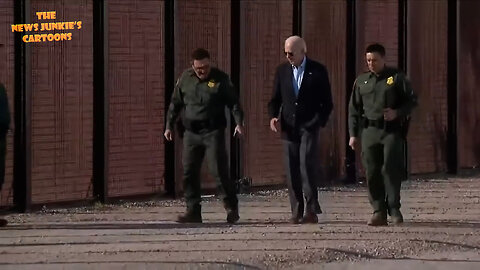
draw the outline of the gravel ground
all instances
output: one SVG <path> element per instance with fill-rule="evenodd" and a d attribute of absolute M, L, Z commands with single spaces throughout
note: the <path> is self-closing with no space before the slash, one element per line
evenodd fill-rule
<path fill-rule="evenodd" d="M 455 262 L 480 263 L 480 177 L 406 181 L 402 187 L 402 208 L 406 222 L 401 226 L 370 227 L 365 224 L 371 214 L 365 189 L 362 185 L 354 186 L 321 188 L 319 196 L 323 212 L 318 225 L 293 225 L 288 223 L 289 211 L 287 190 L 272 190 L 240 195 L 241 218 L 238 224 L 231 226 L 225 223 L 225 214 L 219 199 L 214 196 L 205 196 L 203 204 L 204 224 L 196 225 L 175 224 L 175 217 L 184 210 L 184 202 L 180 200 L 157 200 L 138 202 L 130 202 L 63 209 L 50 209 L 45 207 L 39 212 L 7 215 L 10 225 L 0 229 L 0 269 L 29 269 L 33 266 L 37 269 L 88 269 L 92 267 L 98 269 L 194 269 L 317 269 L 321 266 L 375 262 L 380 260 L 414 262 L 434 261 L 438 263 Z"/>

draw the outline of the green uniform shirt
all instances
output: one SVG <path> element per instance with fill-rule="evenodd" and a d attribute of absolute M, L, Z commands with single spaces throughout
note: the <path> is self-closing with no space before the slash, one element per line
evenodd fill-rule
<path fill-rule="evenodd" d="M 417 99 L 411 87 L 410 82 L 406 79 L 404 74 L 393 68 L 387 67 L 377 76 L 372 72 L 364 73 L 357 77 L 351 96 L 349 104 L 349 133 L 351 137 L 358 137 L 360 132 L 362 118 L 367 118 L 371 120 L 376 120 L 383 119 L 383 109 L 388 108 L 397 110 L 397 117 L 399 118 L 408 116 L 417 104 Z"/>
<path fill-rule="evenodd" d="M 225 110 L 225 106 L 229 107 L 237 125 L 242 125 L 243 121 L 243 113 L 239 103 L 239 99 L 234 87 L 227 74 L 216 68 L 211 69 L 209 76 L 206 80 L 202 81 L 197 77 L 193 69 L 189 68 L 181 75 L 176 84 L 167 115 L 166 129 L 173 130 L 174 123 L 181 109 L 185 108 L 184 117 L 184 123 L 187 121 L 210 121 L 214 128 L 226 127 Z"/>

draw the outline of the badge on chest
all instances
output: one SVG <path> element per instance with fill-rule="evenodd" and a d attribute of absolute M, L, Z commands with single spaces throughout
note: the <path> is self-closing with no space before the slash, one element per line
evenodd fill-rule
<path fill-rule="evenodd" d="M 394 83 L 393 76 L 391 76 L 387 78 L 387 83 L 386 81 L 387 85 L 392 85 Z"/>
<path fill-rule="evenodd" d="M 215 81 L 211 80 L 207 83 L 207 86 L 210 88 L 214 88 L 216 84 Z"/>

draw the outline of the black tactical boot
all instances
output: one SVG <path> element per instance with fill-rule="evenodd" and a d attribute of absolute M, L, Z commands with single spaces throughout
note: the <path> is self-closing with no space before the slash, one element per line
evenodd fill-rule
<path fill-rule="evenodd" d="M 7 226 L 8 222 L 6 219 L 0 218 L 0 227 L 4 227 Z"/>

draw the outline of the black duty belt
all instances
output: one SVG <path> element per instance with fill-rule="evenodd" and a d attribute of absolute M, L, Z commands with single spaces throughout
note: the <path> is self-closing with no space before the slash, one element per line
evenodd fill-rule
<path fill-rule="evenodd" d="M 383 129 L 385 126 L 385 121 L 383 119 L 379 119 L 375 120 L 364 118 L 364 127 L 366 128 L 371 127 L 375 127 L 381 129 Z"/>
<path fill-rule="evenodd" d="M 386 121 L 383 119 L 378 119 L 374 120 L 365 118 L 363 120 L 363 128 L 374 127 L 379 129 L 383 129 L 387 132 L 397 132 L 401 130 L 401 125 L 400 120 L 396 119 L 392 121 Z"/>

